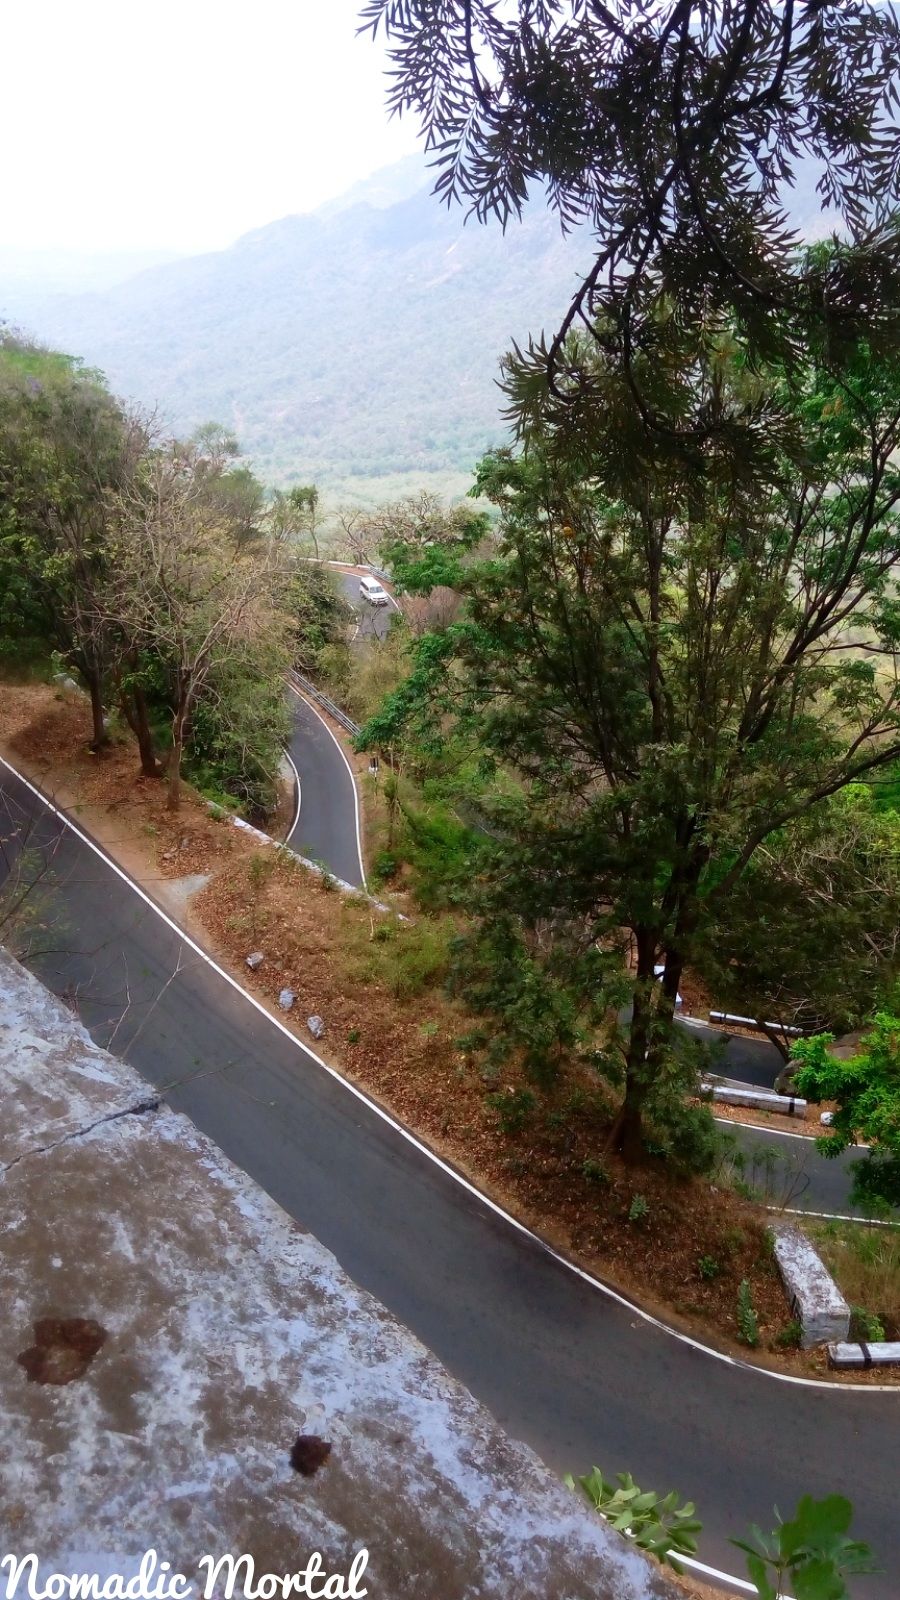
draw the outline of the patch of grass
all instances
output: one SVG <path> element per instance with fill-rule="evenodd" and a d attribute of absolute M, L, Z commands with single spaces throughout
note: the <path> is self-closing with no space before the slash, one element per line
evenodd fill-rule
<path fill-rule="evenodd" d="M 888 1340 L 900 1337 L 900 1227 L 871 1226 L 863 1223 L 827 1222 L 820 1224 L 806 1223 L 806 1229 L 822 1256 L 857 1319 L 870 1318 L 870 1325 L 879 1324 Z"/>
<path fill-rule="evenodd" d="M 441 987 L 446 979 L 449 963 L 449 948 L 454 930 L 449 923 L 424 919 L 416 923 L 385 918 L 367 932 L 364 926 L 347 919 L 347 959 L 350 979 L 363 984 L 377 984 L 398 1000 L 410 999 L 432 988 Z"/>

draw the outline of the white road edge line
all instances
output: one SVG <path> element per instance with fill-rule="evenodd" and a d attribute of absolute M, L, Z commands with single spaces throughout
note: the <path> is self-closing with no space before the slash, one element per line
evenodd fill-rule
<path fill-rule="evenodd" d="M 743 1592 L 755 1596 L 759 1595 L 755 1585 L 745 1580 L 710 1566 L 696 1559 L 680 1553 L 677 1558 L 679 1562 L 692 1570 L 700 1573 L 707 1577 L 726 1582 Z M 779 1600 L 793 1600 L 790 1596 L 782 1595 Z"/>
<path fill-rule="evenodd" d="M 714 1115 L 713 1120 L 725 1126 L 739 1126 L 759 1133 L 765 1136 L 770 1136 L 803 1140 L 814 1142 L 827 1132 L 827 1126 L 823 1126 L 821 1133 L 797 1133 L 752 1122 L 748 1123 L 735 1118 L 726 1118 Z M 866 1144 L 860 1143 L 847 1147 L 862 1152 L 871 1148 Z"/>
<path fill-rule="evenodd" d="M 727 1118 L 713 1115 L 713 1120 L 725 1126 L 737 1126 L 755 1131 L 762 1135 L 801 1140 L 814 1141 L 818 1136 L 814 1134 L 801 1134 L 778 1128 L 770 1128 L 761 1124 L 744 1122 L 734 1118 Z"/>
<path fill-rule="evenodd" d="M 475 1186 L 369 1096 L 321 1058 L 211 956 L 111 857 L 28 779 L 0 755 L 0 764 L 81 840 L 208 965 L 298 1049 L 454 1182 L 555 1262 L 653 1328 L 702 1354 L 750 1375 L 795 1386 L 858 1396 L 880 1393 L 900 1395 L 897 1385 L 849 1385 L 827 1380 L 810 1379 L 761 1367 L 719 1351 L 667 1324 L 566 1257 Z"/>
<path fill-rule="evenodd" d="M 285 839 L 285 843 L 289 842 L 294 833 L 299 822 L 302 802 L 301 782 L 298 769 L 290 754 L 289 750 L 285 749 L 285 755 L 295 775 L 297 797 L 294 817 Z"/>
<path fill-rule="evenodd" d="M 889 1220 L 846 1214 L 838 1214 L 807 1210 L 800 1208 L 780 1207 L 767 1205 L 766 1210 L 780 1214 L 828 1220 L 838 1220 L 857 1224 L 862 1227 L 881 1226 L 900 1230 L 900 1223 Z"/>
<path fill-rule="evenodd" d="M 340 742 L 327 722 L 311 700 L 301 693 L 293 684 L 289 683 L 289 689 L 311 709 L 334 742 L 348 771 L 350 777 L 354 801 L 355 828 L 357 851 L 363 889 L 368 890 L 362 850 L 361 837 L 359 796 L 354 772 Z"/>

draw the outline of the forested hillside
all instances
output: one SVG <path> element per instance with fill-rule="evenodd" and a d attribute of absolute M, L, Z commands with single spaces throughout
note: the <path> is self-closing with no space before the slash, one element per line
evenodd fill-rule
<path fill-rule="evenodd" d="M 0 274 L 0 315 L 103 369 L 114 392 L 160 411 L 163 421 L 184 434 L 211 417 L 233 428 L 261 478 L 269 482 L 316 481 L 325 485 L 379 478 L 390 493 L 402 475 L 460 489 L 478 457 L 505 434 L 496 379 L 498 358 L 511 344 L 555 325 L 591 252 L 585 239 L 561 236 L 557 220 L 538 202 L 503 235 L 498 225 L 465 224 L 460 208 L 448 212 L 431 197 L 429 175 L 417 157 L 381 173 L 316 213 L 286 218 L 240 239 L 230 250 L 155 267 L 102 293 L 43 297 Z M 818 209 L 811 182 L 793 200 L 802 220 L 814 231 Z"/>
<path fill-rule="evenodd" d="M 585 251 L 577 241 L 561 239 L 558 224 L 538 206 L 504 238 L 499 227 L 464 226 L 460 210 L 449 214 L 431 199 L 427 177 L 420 165 L 402 168 L 393 186 L 414 183 L 417 191 L 392 202 L 391 174 L 360 190 L 367 197 L 338 209 L 287 218 L 240 239 L 232 249 L 152 269 L 102 294 L 48 298 L 38 310 L 31 295 L 27 304 L 28 330 L 102 368 L 115 392 L 160 409 L 167 423 L 183 432 L 212 417 L 234 428 L 258 473 L 268 481 L 321 481 L 390 474 L 468 472 L 480 453 L 503 432 L 495 373 L 502 350 L 559 315 Z M 3 314 L 18 322 L 15 287 L 4 294 Z"/>

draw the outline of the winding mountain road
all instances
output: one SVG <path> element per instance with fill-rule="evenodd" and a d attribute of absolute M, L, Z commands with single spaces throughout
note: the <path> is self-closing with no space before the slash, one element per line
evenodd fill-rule
<path fill-rule="evenodd" d="M 355 887 L 365 887 L 365 876 L 361 845 L 358 796 L 353 775 L 341 746 L 329 727 L 310 702 L 292 685 L 289 690 L 293 708 L 293 729 L 289 752 L 299 784 L 298 804 L 293 825 L 285 841 L 296 852 L 323 865 L 338 878 Z"/>
<path fill-rule="evenodd" d="M 726 1538 L 754 1521 L 770 1526 L 773 1505 L 787 1511 L 801 1494 L 847 1490 L 856 1503 L 858 1534 L 871 1542 L 886 1570 L 859 1592 L 876 1600 L 896 1597 L 900 1542 L 894 1492 L 900 1395 L 783 1379 L 702 1350 L 588 1280 L 485 1201 L 320 1061 L 222 971 L 70 821 L 63 818 L 3 762 L 0 771 L 6 862 L 21 848 L 45 856 L 41 919 L 54 927 L 53 951 L 31 963 L 50 988 L 69 999 L 96 1040 L 123 1055 L 339 1258 L 345 1269 L 410 1327 L 516 1436 L 527 1440 L 555 1470 L 630 1470 L 644 1485 L 677 1489 L 697 1502 L 704 1523 L 701 1558 L 727 1573 L 741 1570 Z"/>
<path fill-rule="evenodd" d="M 393 595 L 389 595 L 389 605 L 376 607 L 361 599 L 359 586 L 361 577 L 370 570 L 365 568 L 351 569 L 333 566 L 332 570 L 340 585 L 344 598 L 356 613 L 356 629 L 353 639 L 361 641 L 367 638 L 384 638 L 390 630 L 392 616 L 401 609 Z"/>

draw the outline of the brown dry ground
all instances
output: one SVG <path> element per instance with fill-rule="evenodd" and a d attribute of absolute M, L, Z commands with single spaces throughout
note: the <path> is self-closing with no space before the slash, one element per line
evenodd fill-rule
<path fill-rule="evenodd" d="M 696 1181 L 677 1182 L 661 1162 L 650 1159 L 638 1170 L 604 1156 L 605 1177 L 589 1175 L 603 1148 L 611 1107 L 596 1079 L 571 1080 L 543 1096 L 519 1133 L 504 1133 L 484 1095 L 523 1088 L 513 1067 L 487 1086 L 477 1064 L 456 1043 L 473 1023 L 442 991 L 447 927 L 422 916 L 409 924 L 377 912 L 361 897 L 343 896 L 287 854 L 265 846 L 211 814 L 204 801 L 186 787 L 178 815 L 167 813 L 162 784 L 138 779 L 132 744 L 123 737 L 101 758 L 88 752 L 89 720 L 84 701 L 43 686 L 4 686 L 0 700 L 0 745 L 9 758 L 53 795 L 251 991 L 276 1014 L 280 989 L 294 989 L 297 1003 L 286 1020 L 306 1043 L 305 1018 L 318 1012 L 328 1027 L 318 1051 L 485 1191 L 564 1253 L 662 1318 L 735 1355 L 798 1371 L 823 1373 L 825 1356 L 777 1349 L 790 1317 L 768 1244 L 765 1213 L 727 1191 Z M 761 1348 L 753 1354 L 737 1342 L 736 1311 L 738 1284 L 748 1278 L 760 1323 Z M 174 881 L 195 872 L 212 876 L 186 908 Z M 258 973 L 248 971 L 244 958 L 257 947 L 266 957 Z M 636 1194 L 647 1202 L 646 1216 L 633 1222 L 628 1216 Z M 715 1277 L 700 1274 L 703 1257 L 715 1262 Z"/>

